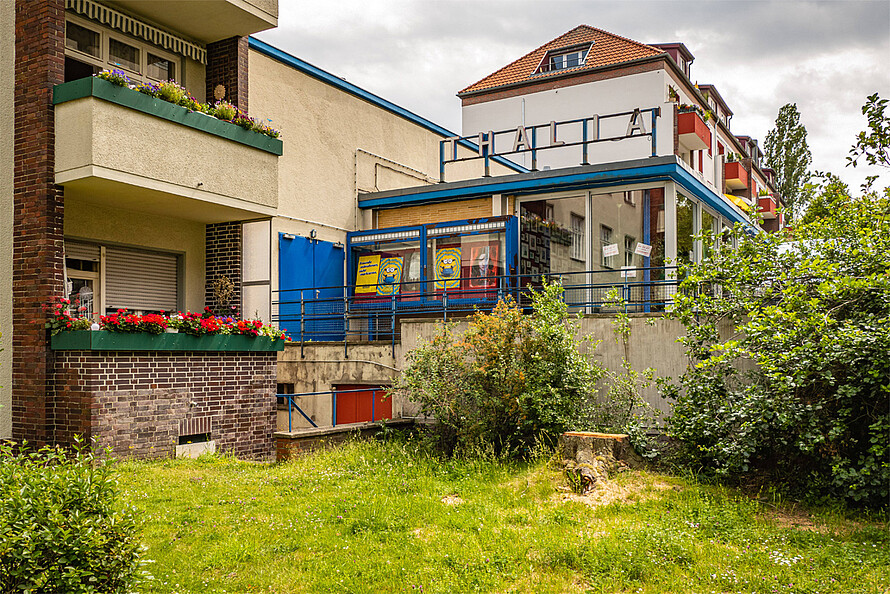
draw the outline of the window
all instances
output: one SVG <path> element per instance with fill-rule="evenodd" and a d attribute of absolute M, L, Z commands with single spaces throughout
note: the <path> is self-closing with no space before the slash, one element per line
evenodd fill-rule
<path fill-rule="evenodd" d="M 105 315 L 123 307 L 135 312 L 175 311 L 179 309 L 180 271 L 180 258 L 176 253 L 148 251 L 142 248 L 128 248 L 116 246 L 104 246 L 65 240 L 65 272 L 67 284 L 66 291 L 76 313 L 83 316 Z"/>
<path fill-rule="evenodd" d="M 94 57 L 100 57 L 100 34 L 88 28 L 69 22 L 66 25 L 66 48 L 78 51 Z"/>
<path fill-rule="evenodd" d="M 624 202 L 632 206 L 636 206 L 636 200 L 634 191 L 624 191 Z"/>
<path fill-rule="evenodd" d="M 601 224 L 601 233 L 600 237 L 601 249 L 603 251 L 602 260 L 602 266 L 605 268 L 613 268 L 613 256 L 605 256 L 605 248 L 612 244 L 612 228 Z"/>
<path fill-rule="evenodd" d="M 113 33 L 90 21 L 69 15 L 66 25 L 65 81 L 87 77 L 104 69 L 123 69 L 129 77 L 137 82 L 150 81 L 177 80 L 179 59 L 160 48 L 138 40 Z"/>
<path fill-rule="evenodd" d="M 634 256 L 635 238 L 630 236 L 625 235 L 624 240 L 624 266 L 629 267 L 634 267 Z"/>
<path fill-rule="evenodd" d="M 571 258 L 578 260 L 584 260 L 585 258 L 584 236 L 585 226 L 585 217 L 572 213 L 571 216 L 571 232 L 572 236 L 571 253 Z"/>
<path fill-rule="evenodd" d="M 585 45 L 549 51 L 545 56 L 537 72 L 542 73 L 574 68 L 584 65 L 586 59 L 590 48 L 592 44 L 583 44 Z"/>

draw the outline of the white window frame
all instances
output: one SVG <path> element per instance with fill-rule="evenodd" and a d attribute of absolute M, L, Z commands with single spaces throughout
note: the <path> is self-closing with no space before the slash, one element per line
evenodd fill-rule
<path fill-rule="evenodd" d="M 580 261 L 585 261 L 586 254 L 585 243 L 585 216 L 574 213 L 570 213 L 570 219 L 572 239 L 571 252 L 571 258 Z"/>
<path fill-rule="evenodd" d="M 66 14 L 66 25 L 70 22 L 99 34 L 100 58 L 71 48 L 65 44 L 65 55 L 100 68 L 112 70 L 119 69 L 125 72 L 129 78 L 137 82 L 160 82 L 167 79 L 158 79 L 147 75 L 148 61 L 148 53 L 171 61 L 174 66 L 172 81 L 181 82 L 183 63 L 180 57 L 159 47 L 117 32 L 112 32 L 107 28 L 89 20 L 70 14 Z M 111 62 L 110 51 L 110 39 L 138 48 L 140 55 L 140 72 L 135 72 L 127 68 Z M 67 28 L 65 33 L 67 41 Z"/>
<path fill-rule="evenodd" d="M 607 256 L 603 255 L 602 248 L 612 243 L 612 237 L 614 230 L 609 226 L 601 224 L 600 227 L 600 250 L 602 267 L 608 269 L 614 269 L 613 262 L 614 256 Z M 608 238 L 606 235 L 608 230 Z"/>
<path fill-rule="evenodd" d="M 634 247 L 637 239 L 629 235 L 624 235 L 624 267 L 634 267 L 633 256 L 634 258 Z"/>

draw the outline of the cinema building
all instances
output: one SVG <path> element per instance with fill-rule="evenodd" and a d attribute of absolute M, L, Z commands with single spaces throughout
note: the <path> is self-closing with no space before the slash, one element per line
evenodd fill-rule
<path fill-rule="evenodd" d="M 382 399 L 374 388 L 390 384 L 422 325 L 490 306 L 508 294 L 522 301 L 524 286 L 558 276 L 572 308 L 589 313 L 608 310 L 616 292 L 631 311 L 657 313 L 668 306 L 677 281 L 672 263 L 704 257 L 696 234 L 738 224 L 755 231 L 757 210 L 769 230 L 781 227 L 780 202 L 755 140 L 730 133 L 731 110 L 713 86 L 690 83 L 691 54 L 681 43 L 647 45 L 581 25 L 461 91 L 462 129 L 458 134 L 250 36 L 278 25 L 276 0 L 216 0 L 199 3 L 78 0 L 18 0 L 0 4 L 0 262 L 0 437 L 63 444 L 79 433 L 99 437 L 119 455 L 170 456 L 182 441 L 206 442 L 244 457 L 270 458 L 276 429 L 311 429 L 409 415 L 412 404 Z M 212 283 L 222 276 L 234 281 L 237 313 L 287 327 L 294 343 L 264 350 L 225 340 L 200 350 L 140 345 L 115 346 L 98 335 L 81 343 L 47 336 L 45 305 L 74 292 L 89 291 L 92 317 L 122 308 L 140 312 L 199 310 L 212 303 Z M 103 69 L 122 69 L 134 83 L 176 80 L 200 102 L 223 99 L 282 132 L 276 139 L 93 77 Z"/>

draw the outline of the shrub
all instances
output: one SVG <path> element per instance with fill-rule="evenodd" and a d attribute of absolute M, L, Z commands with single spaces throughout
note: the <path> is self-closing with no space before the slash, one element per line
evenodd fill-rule
<path fill-rule="evenodd" d="M 0 545 L 0 592 L 61 593 L 122 593 L 130 591 L 137 579 L 139 564 L 134 514 L 117 502 L 117 486 L 108 461 L 98 461 L 80 442 L 73 451 L 47 447 L 29 452 L 25 444 L 17 456 L 8 444 L 0 445 Z"/>
<path fill-rule="evenodd" d="M 562 286 L 549 283 L 540 292 L 532 291 L 533 313 L 525 316 L 515 303 L 509 300 L 499 302 L 491 314 L 477 313 L 471 319 L 466 334 L 456 337 L 452 326 L 444 326 L 430 342 L 409 353 L 408 364 L 394 386 L 393 391 L 421 404 L 423 414 L 432 415 L 438 422 L 433 430 L 439 445 L 449 452 L 490 452 L 500 456 L 529 457 L 537 444 L 553 444 L 560 433 L 572 428 L 577 421 L 584 400 L 593 394 L 595 383 L 602 373 L 600 368 L 579 352 L 574 325 L 568 323 L 566 304 L 561 300 Z"/>
<path fill-rule="evenodd" d="M 886 505 L 890 491 L 889 435 L 890 431 L 890 259 L 890 190 L 879 196 L 875 193 L 836 201 L 833 216 L 795 227 L 793 249 L 785 249 L 783 236 L 762 234 L 749 238 L 737 227 L 739 250 L 709 250 L 711 255 L 700 264 L 686 266 L 674 314 L 686 325 L 685 345 L 692 364 L 669 393 L 676 399 L 669 431 L 686 445 L 686 462 L 725 477 L 741 479 L 764 473 L 799 495 L 840 497 L 862 504 Z"/>

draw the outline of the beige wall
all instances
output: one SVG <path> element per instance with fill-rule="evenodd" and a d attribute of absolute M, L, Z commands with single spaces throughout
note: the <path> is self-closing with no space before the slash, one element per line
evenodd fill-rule
<path fill-rule="evenodd" d="M 285 149 L 279 164 L 279 216 L 273 218 L 273 254 L 277 253 L 277 237 L 279 232 L 307 235 L 315 228 L 319 240 L 345 242 L 346 232 L 363 228 L 363 217 L 357 206 L 358 192 L 380 191 L 435 182 L 438 178 L 438 146 L 442 137 L 405 119 L 255 51 L 249 51 L 250 112 L 253 117 L 272 120 L 272 125 L 281 130 Z M 453 166 L 449 171 L 449 179 L 460 179 L 460 175 L 482 176 L 481 164 Z M 277 257 L 273 257 L 272 283 L 275 289 L 278 281 Z M 503 174 L 508 170 L 501 166 L 493 166 L 492 174 Z M 469 150 L 461 149 L 461 155 L 469 155 Z"/>
<path fill-rule="evenodd" d="M 13 196 L 14 78 L 15 2 L 3 0 L 0 4 L 0 331 L 2 335 L 0 339 L 0 389 L 0 438 L 11 437 L 12 334 L 12 262 Z"/>
<path fill-rule="evenodd" d="M 111 210 L 76 199 L 69 200 L 66 195 L 64 230 L 65 237 L 166 251 L 184 252 L 184 286 L 182 290 L 185 300 L 185 308 L 193 311 L 202 311 L 204 304 L 205 225 L 199 222 L 123 210 Z"/>
<path fill-rule="evenodd" d="M 202 103 L 207 101 L 206 96 L 206 85 L 205 78 L 206 72 L 204 64 L 182 56 L 183 68 L 183 74 L 181 83 L 192 95 L 198 102 Z"/>
<path fill-rule="evenodd" d="M 103 178 L 237 208 L 249 209 L 256 206 L 274 208 L 278 201 L 278 157 L 269 153 L 127 108 L 94 98 L 84 98 L 56 105 L 56 178 L 59 184 L 90 177 Z"/>

